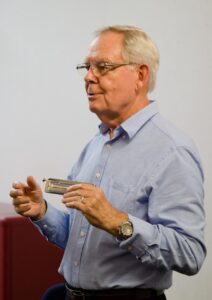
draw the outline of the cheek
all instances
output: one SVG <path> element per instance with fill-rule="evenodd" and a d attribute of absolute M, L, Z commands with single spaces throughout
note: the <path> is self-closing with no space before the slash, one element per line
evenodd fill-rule
<path fill-rule="evenodd" d="M 105 79 L 106 80 L 102 80 L 100 83 L 100 87 L 104 92 L 105 93 L 111 93 L 115 91 L 116 90 L 116 86 L 114 81 Z"/>
<path fill-rule="evenodd" d="M 121 78 L 113 77 L 109 78 L 105 78 L 100 82 L 100 86 L 104 93 L 105 99 L 108 103 L 109 102 L 113 101 L 113 106 L 116 99 L 116 101 L 122 100 L 120 101 L 128 100 L 135 97 L 137 86 L 135 78 L 127 76 L 122 76 Z"/>
<path fill-rule="evenodd" d="M 108 78 L 103 81 L 102 80 L 101 87 L 104 90 L 105 94 L 113 96 L 120 94 L 124 91 L 126 84 L 125 86 L 125 81 L 118 79 L 120 78 L 115 78 L 111 77 L 111 78 L 108 79 Z"/>

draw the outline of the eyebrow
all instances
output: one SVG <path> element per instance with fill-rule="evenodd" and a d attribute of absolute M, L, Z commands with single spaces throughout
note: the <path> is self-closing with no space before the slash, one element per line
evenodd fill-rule
<path fill-rule="evenodd" d="M 94 62 L 105 62 L 112 63 L 112 60 L 109 59 L 105 57 L 106 58 L 103 57 L 99 59 L 94 60 L 96 61 Z M 88 58 L 90 57 L 86 57 L 84 61 L 84 63 L 89 63 L 91 59 Z"/>

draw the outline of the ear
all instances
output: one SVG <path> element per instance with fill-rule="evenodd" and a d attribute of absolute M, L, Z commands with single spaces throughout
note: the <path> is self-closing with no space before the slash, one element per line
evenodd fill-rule
<path fill-rule="evenodd" d="M 139 83 L 140 88 L 146 88 L 148 91 L 149 77 L 149 67 L 147 65 L 143 64 L 144 65 L 139 65 L 138 67 Z"/>

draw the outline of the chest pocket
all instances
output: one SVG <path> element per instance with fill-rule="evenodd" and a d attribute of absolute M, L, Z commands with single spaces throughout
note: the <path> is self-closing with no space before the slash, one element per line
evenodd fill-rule
<path fill-rule="evenodd" d="M 147 218 L 148 208 L 148 196 L 147 196 L 145 191 L 141 187 L 129 185 L 118 182 L 111 179 L 109 182 L 108 194 L 107 197 L 108 199 L 115 208 L 126 213 L 131 214 L 140 218 L 145 219 Z"/>

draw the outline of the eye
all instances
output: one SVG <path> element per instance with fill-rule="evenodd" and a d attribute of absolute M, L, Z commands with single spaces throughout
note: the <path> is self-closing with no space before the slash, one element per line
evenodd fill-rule
<path fill-rule="evenodd" d="M 102 72 L 106 70 L 107 68 L 107 64 L 103 62 L 99 62 L 101 63 L 98 63 L 96 67 L 97 67 L 100 72 Z"/>

